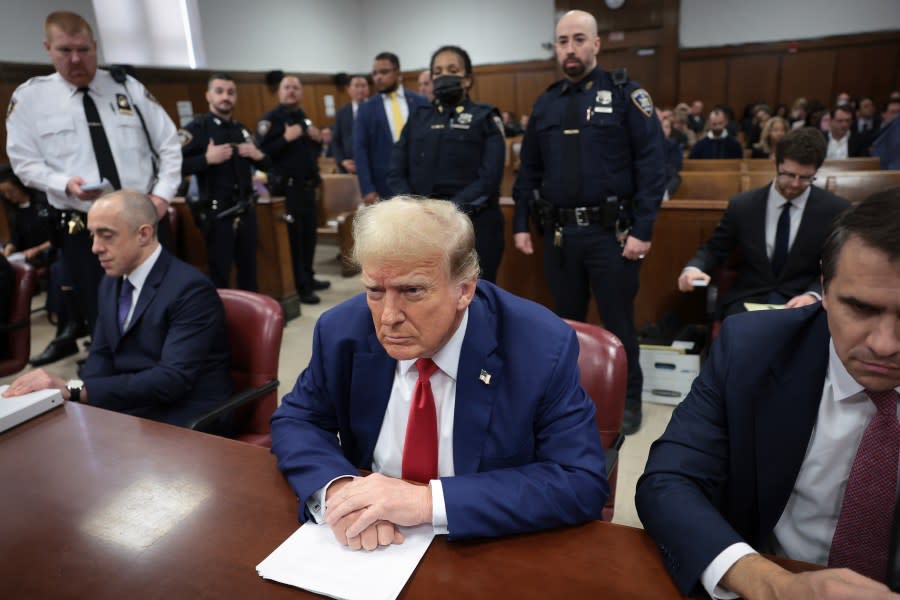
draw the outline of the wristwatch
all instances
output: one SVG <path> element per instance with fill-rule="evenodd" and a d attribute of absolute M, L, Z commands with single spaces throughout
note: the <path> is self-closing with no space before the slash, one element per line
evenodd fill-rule
<path fill-rule="evenodd" d="M 84 386 L 84 382 L 79 379 L 70 379 L 66 384 L 66 388 L 70 394 L 70 402 L 80 402 L 80 398 L 81 392 Z"/>

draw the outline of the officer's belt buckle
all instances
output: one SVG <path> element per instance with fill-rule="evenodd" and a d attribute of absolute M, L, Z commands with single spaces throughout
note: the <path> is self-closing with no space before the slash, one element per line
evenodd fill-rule
<path fill-rule="evenodd" d="M 67 226 L 67 231 L 69 235 L 74 235 L 79 233 L 84 230 L 84 223 L 80 216 L 77 213 L 71 214 L 71 215 L 66 224 Z"/>
<path fill-rule="evenodd" d="M 575 220 L 576 225 L 580 227 L 590 226 L 590 220 L 588 210 L 586 207 L 577 207 L 573 209 Z"/>

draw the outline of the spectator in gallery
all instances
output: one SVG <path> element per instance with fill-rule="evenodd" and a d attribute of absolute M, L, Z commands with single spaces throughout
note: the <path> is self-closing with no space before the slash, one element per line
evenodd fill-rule
<path fill-rule="evenodd" d="M 777 145 L 787 132 L 789 128 L 787 121 L 783 117 L 774 116 L 766 121 L 761 133 L 759 141 L 752 147 L 751 158 L 771 158 Z"/>
<path fill-rule="evenodd" d="M 695 159 L 730 159 L 743 157 L 743 150 L 740 144 L 727 130 L 728 118 L 722 109 L 716 108 L 711 111 L 707 120 L 708 129 L 706 135 L 695 143 L 688 158 Z"/>

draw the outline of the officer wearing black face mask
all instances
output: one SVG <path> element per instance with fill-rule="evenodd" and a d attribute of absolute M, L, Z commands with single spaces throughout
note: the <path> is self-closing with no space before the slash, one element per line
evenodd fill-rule
<path fill-rule="evenodd" d="M 393 148 L 387 182 L 394 194 L 416 195 L 453 201 L 469 216 L 473 224 L 483 279 L 495 282 L 504 247 L 504 219 L 498 205 L 500 186 L 503 174 L 505 150 L 502 122 L 495 106 L 472 102 L 467 96 L 472 83 L 471 62 L 465 50 L 455 46 L 443 46 L 432 55 L 431 66 L 435 98 L 432 105 L 418 107 L 409 117 L 400 138 Z"/>

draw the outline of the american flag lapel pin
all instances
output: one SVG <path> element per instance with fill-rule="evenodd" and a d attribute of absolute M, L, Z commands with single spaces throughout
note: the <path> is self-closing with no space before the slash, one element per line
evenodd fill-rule
<path fill-rule="evenodd" d="M 487 385 L 489 385 L 491 380 L 491 374 L 486 371 L 487 370 L 482 369 L 479 376 L 480 381 Z"/>

